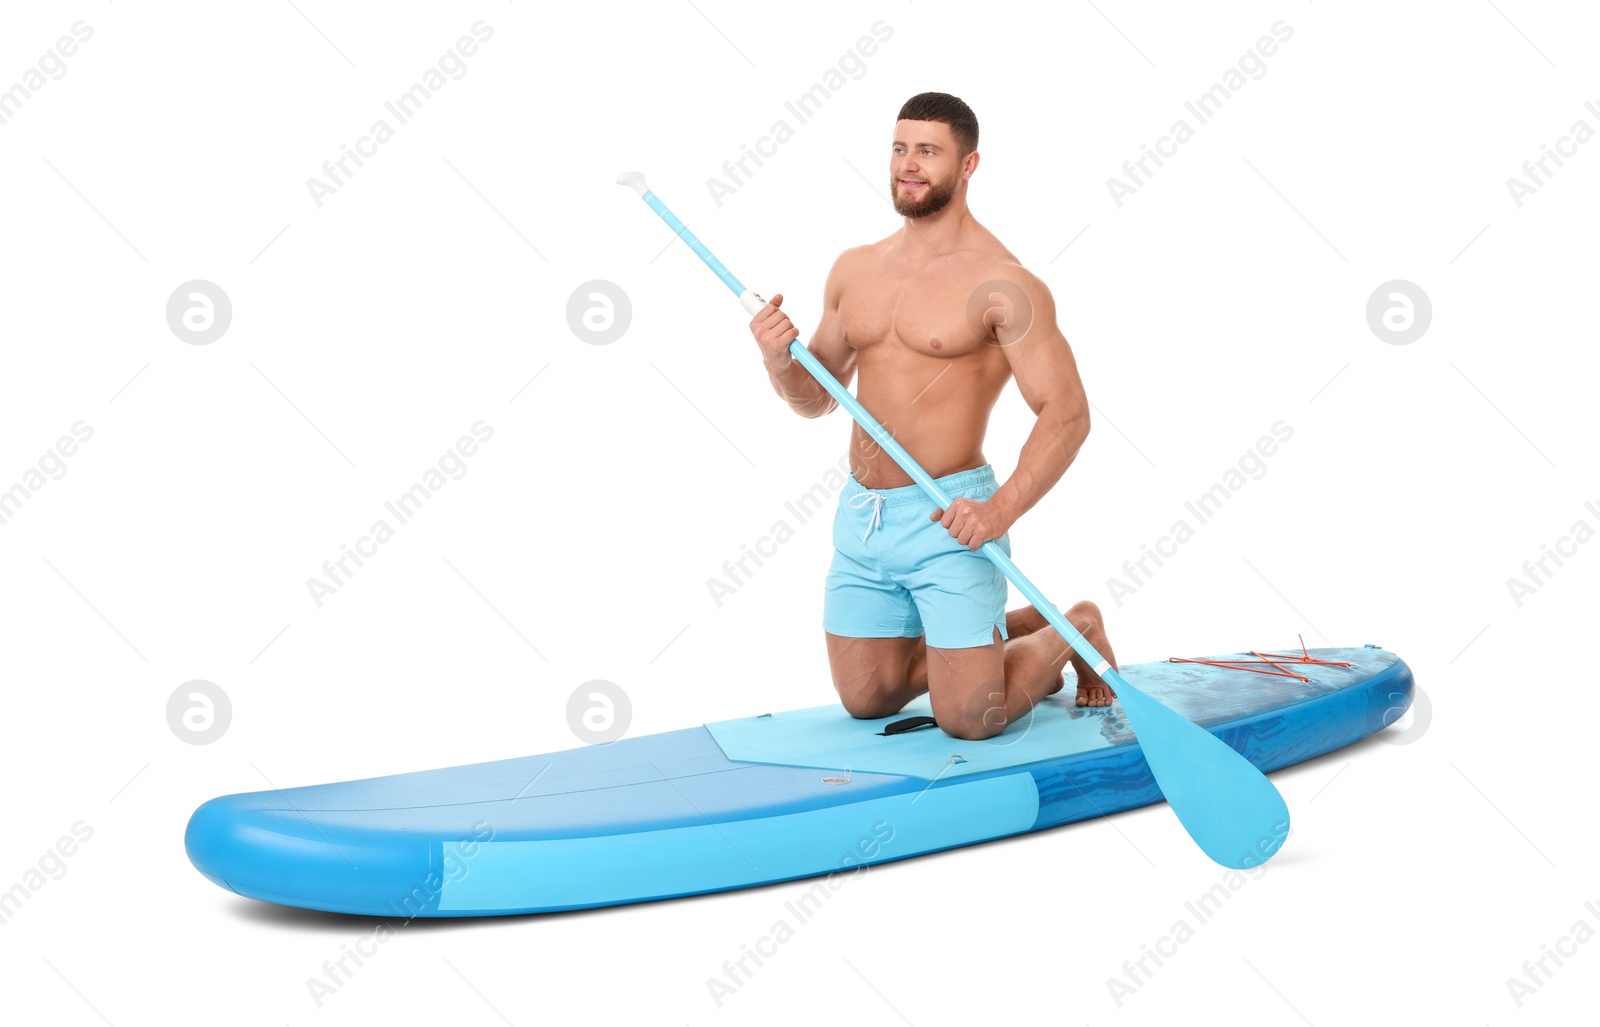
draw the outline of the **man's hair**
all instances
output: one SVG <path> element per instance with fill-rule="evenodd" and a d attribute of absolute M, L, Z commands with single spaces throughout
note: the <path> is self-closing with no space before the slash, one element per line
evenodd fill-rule
<path fill-rule="evenodd" d="M 938 122 L 948 125 L 963 156 L 977 149 L 979 134 L 978 120 L 970 107 L 958 97 L 943 92 L 924 92 L 911 97 L 900 110 L 897 120 L 910 120 Z"/>

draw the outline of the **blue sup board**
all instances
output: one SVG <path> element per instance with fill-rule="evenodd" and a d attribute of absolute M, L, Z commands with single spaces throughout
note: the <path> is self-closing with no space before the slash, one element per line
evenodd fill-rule
<path fill-rule="evenodd" d="M 193 813 L 184 838 L 189 859 L 206 878 L 239 895 L 289 906 L 388 917 L 461 917 L 580 909 L 720 891 L 821 875 L 1042 829 L 1158 802 L 1162 797 L 1119 706 L 1077 708 L 1069 686 L 1038 705 L 1031 718 L 984 742 L 955 739 L 932 725 L 885 734 L 885 727 L 930 714 L 927 696 L 880 720 L 854 720 L 837 704 L 726 721 L 541 755 L 347 782 L 231 795 L 207 801 Z M 1122 668 L 1129 682 L 1219 736 L 1264 772 L 1300 762 L 1357 741 L 1393 723 L 1412 702 L 1413 673 L 1395 654 L 1371 647 L 1311 650 L 1310 657 L 1349 665 L 1286 665 L 1294 677 L 1195 663 L 1148 663 Z"/>

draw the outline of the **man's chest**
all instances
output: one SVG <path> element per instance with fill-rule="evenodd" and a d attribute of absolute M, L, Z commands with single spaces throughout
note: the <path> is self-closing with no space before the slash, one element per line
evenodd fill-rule
<path fill-rule="evenodd" d="M 858 351 L 884 344 L 898 344 L 931 357 L 952 358 L 976 351 L 993 338 L 985 325 L 983 313 L 986 304 L 982 297 L 973 298 L 974 286 L 962 276 L 937 274 L 899 277 L 867 278 L 849 284 L 840 299 L 840 317 L 846 342 Z"/>

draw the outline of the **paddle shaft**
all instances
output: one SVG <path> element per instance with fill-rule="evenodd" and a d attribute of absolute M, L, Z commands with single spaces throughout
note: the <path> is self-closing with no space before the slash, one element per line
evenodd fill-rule
<path fill-rule="evenodd" d="M 1091 668 L 1115 690 L 1155 781 L 1192 840 L 1214 861 L 1234 869 L 1251 867 L 1272 856 L 1287 836 L 1290 815 L 1282 797 L 1259 769 L 1228 743 L 1128 683 L 1048 601 L 993 540 L 985 541 L 980 549 L 1033 604 Z M 789 343 L 789 352 L 898 464 L 940 508 L 949 508 L 950 497 L 796 338 Z M 735 294 L 751 316 L 767 306 L 765 299 L 745 287 L 647 187 L 642 173 L 626 172 L 617 181 L 634 189 Z"/>
<path fill-rule="evenodd" d="M 938 484 L 801 342 L 798 336 L 789 343 L 789 352 L 922 489 L 941 510 L 949 508 L 951 499 Z M 1091 668 L 1115 690 L 1132 687 L 1066 618 L 1056 608 L 993 540 L 986 540 L 980 549 L 1062 636 Z M 765 299 L 745 287 L 672 212 L 652 191 L 644 191 L 642 198 L 739 298 L 742 305 L 752 316 L 767 305 Z"/>

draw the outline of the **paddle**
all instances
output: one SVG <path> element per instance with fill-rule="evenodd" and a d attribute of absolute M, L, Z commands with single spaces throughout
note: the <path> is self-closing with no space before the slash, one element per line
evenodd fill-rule
<path fill-rule="evenodd" d="M 1276 852 L 1289 831 L 1289 809 L 1276 789 L 1256 767 L 1220 739 L 1139 690 L 1122 677 L 1059 612 L 991 539 L 980 548 L 1072 647 L 1116 693 L 1157 784 L 1185 829 L 1206 855 L 1223 866 L 1238 869 L 1259 865 Z M 789 351 L 914 480 L 940 509 L 948 508 L 952 499 L 797 338 L 789 343 Z M 738 297 L 743 308 L 753 316 L 767 304 L 762 297 L 746 288 L 648 188 L 641 172 L 625 172 L 616 183 L 633 188 L 644 200 Z"/>

